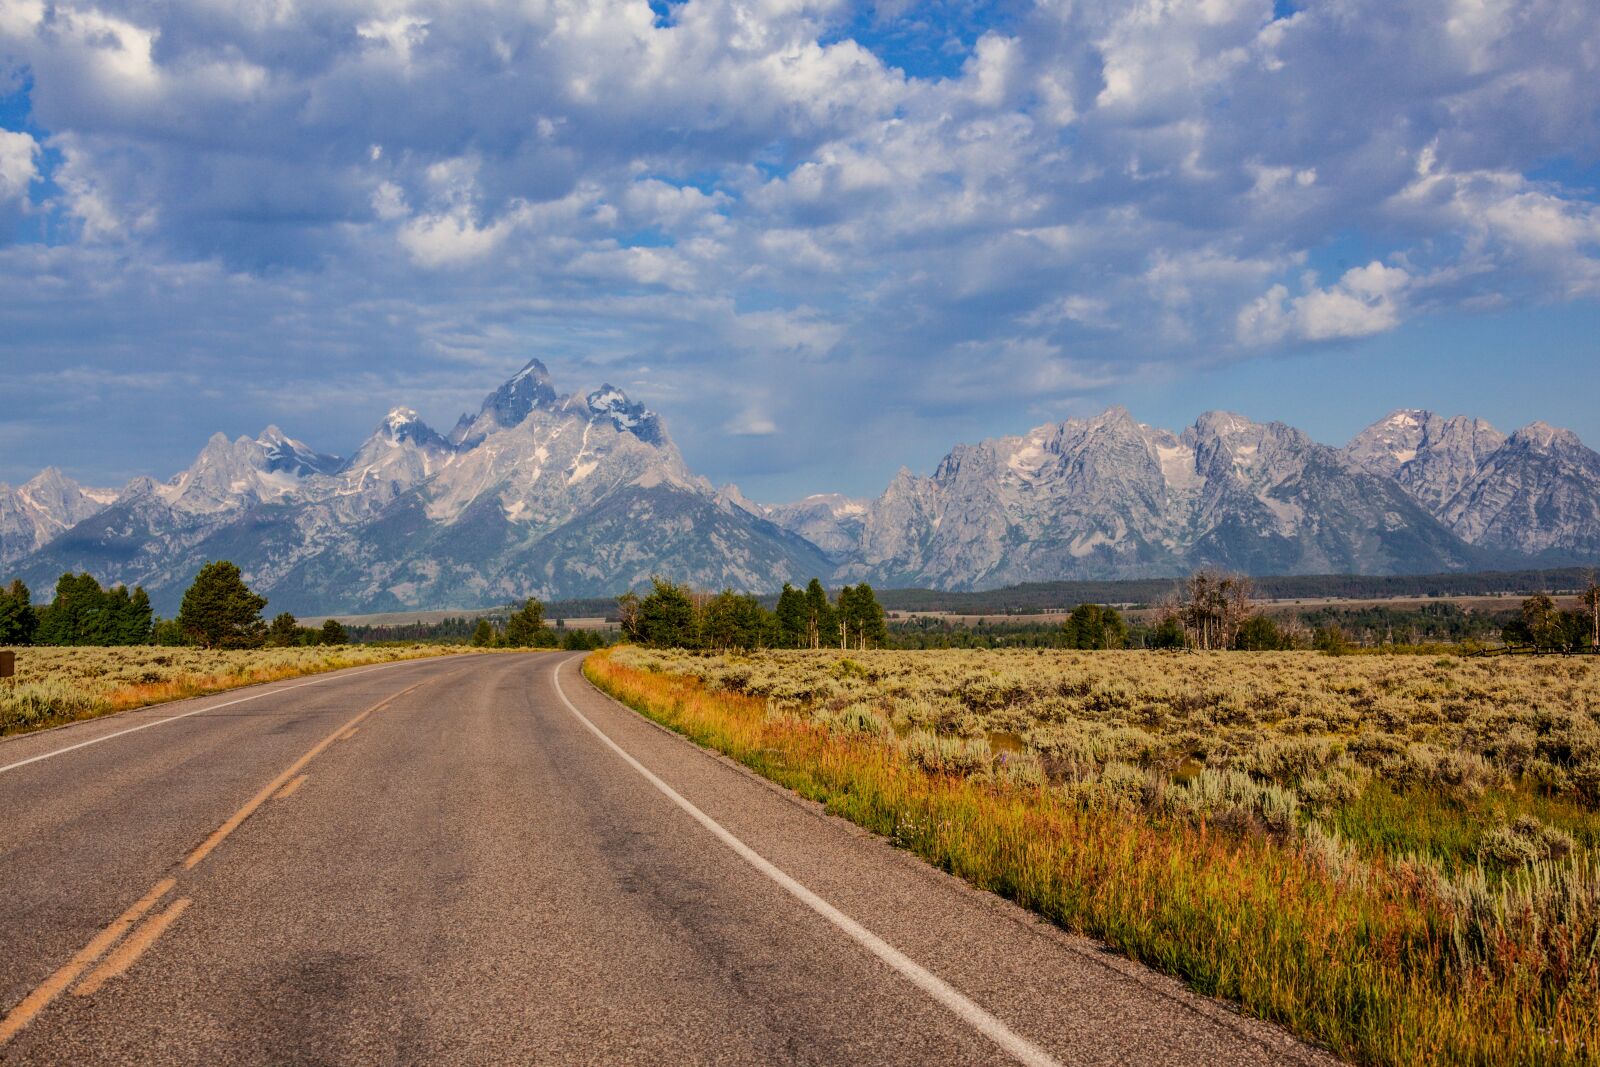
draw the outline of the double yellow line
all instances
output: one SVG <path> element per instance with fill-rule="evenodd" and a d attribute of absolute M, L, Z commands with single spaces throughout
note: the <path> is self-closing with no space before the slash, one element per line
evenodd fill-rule
<path fill-rule="evenodd" d="M 165 877 L 86 943 L 72 958 L 27 995 L 0 1020 L 0 1047 L 9 1041 L 75 981 L 74 995 L 90 996 L 107 981 L 124 973 L 172 925 L 192 901 L 183 896 L 140 924 L 140 920 L 177 885 L 177 877 Z M 291 796 L 305 780 L 302 769 L 337 740 L 351 738 L 362 721 L 425 684 L 426 680 L 406 688 L 365 709 L 330 733 L 259 791 L 182 861 L 182 871 L 192 870 L 270 798 Z M 80 983 L 78 979 L 94 967 Z"/>

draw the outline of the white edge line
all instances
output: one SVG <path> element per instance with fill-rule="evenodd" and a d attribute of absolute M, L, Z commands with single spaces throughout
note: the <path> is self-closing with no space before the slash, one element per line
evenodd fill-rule
<path fill-rule="evenodd" d="M 1034 1067 L 1063 1067 L 1059 1062 L 954 988 L 842 912 L 769 861 L 664 782 L 608 736 L 574 705 L 561 687 L 560 672 L 569 660 L 559 663 L 552 673 L 553 686 L 564 705 L 586 728 L 672 802 L 753 867 L 930 996 L 1017 1061 Z"/>
<path fill-rule="evenodd" d="M 231 700 L 145 723 L 8 764 L 0 767 L 0 774 L 109 740 L 199 714 L 283 693 L 332 680 L 336 677 L 348 678 L 419 662 L 414 659 L 378 665 L 346 674 L 338 671 L 327 672 L 323 675 L 312 680 Z"/>

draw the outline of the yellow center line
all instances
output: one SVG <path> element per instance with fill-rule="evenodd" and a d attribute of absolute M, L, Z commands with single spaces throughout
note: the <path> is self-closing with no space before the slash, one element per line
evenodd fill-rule
<path fill-rule="evenodd" d="M 170 877 L 162 880 L 114 921 L 102 930 L 64 965 L 37 987 L 0 1021 L 0 1045 L 6 1043 L 110 947 L 118 941 L 133 924 L 176 884 L 176 879 Z"/>
<path fill-rule="evenodd" d="M 359 727 L 352 727 L 345 731 L 339 736 L 339 740 L 348 740 L 354 737 L 359 731 Z"/>
<path fill-rule="evenodd" d="M 57 971 L 39 985 L 0 1020 L 0 1047 L 11 1039 L 127 933 L 156 902 L 176 885 L 176 878 L 169 877 L 162 880 L 97 935 Z M 364 710 L 328 735 L 254 796 L 184 860 L 184 870 L 193 869 L 258 808 L 280 790 L 286 796 L 293 793 L 306 776 L 294 777 L 316 756 L 371 715 L 434 679 L 426 679 L 395 693 Z M 124 972 L 172 924 L 191 901 L 183 897 L 143 926 L 74 991 L 79 995 L 89 995 L 108 979 Z"/>
<path fill-rule="evenodd" d="M 192 869 L 207 857 L 216 847 L 312 760 L 333 743 L 372 714 L 424 684 L 420 682 L 391 696 L 358 714 L 320 741 L 249 800 L 185 859 L 184 869 Z"/>
<path fill-rule="evenodd" d="M 122 975 L 149 948 L 182 913 L 192 901 L 186 897 L 174 901 L 167 909 L 151 918 L 138 928 L 123 942 L 73 990 L 74 996 L 90 996 L 110 979 Z"/>
<path fill-rule="evenodd" d="M 284 786 L 274 795 L 273 799 L 278 800 L 283 800 L 293 795 L 307 779 L 309 775 L 301 774 Z"/>

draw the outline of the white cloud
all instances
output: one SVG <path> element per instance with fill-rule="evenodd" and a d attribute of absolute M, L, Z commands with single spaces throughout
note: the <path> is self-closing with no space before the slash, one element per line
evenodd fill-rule
<path fill-rule="evenodd" d="M 136 277 L 201 264 L 272 284 L 284 317 L 340 291 L 353 315 L 409 324 L 420 350 L 474 355 L 541 346 L 581 364 L 610 368 L 649 356 L 656 395 L 682 398 L 710 428 L 748 410 L 791 433 L 850 434 L 870 393 L 963 380 L 969 360 L 996 355 L 993 388 L 939 391 L 939 410 L 982 409 L 1025 381 L 1042 403 L 1071 402 L 1138 366 L 1208 363 L 1383 332 L 1414 316 L 1541 301 L 1600 299 L 1600 195 L 1574 166 L 1600 156 L 1600 16 L 1591 1 L 1325 0 L 1278 20 L 1270 0 L 1022 3 L 998 26 L 965 9 L 946 27 L 920 6 L 879 5 L 873 35 L 854 39 L 858 12 L 837 0 L 690 0 L 662 22 L 639 0 L 493 5 L 357 0 L 326 5 L 0 1 L 0 54 L 31 75 L 29 130 L 0 140 L 0 200 L 36 195 L 49 235 Z M 68 321 L 109 324 L 148 296 L 114 285 L 84 285 Z M 376 361 L 401 358 L 387 329 L 353 330 L 337 343 Z M 206 329 L 217 352 L 264 330 L 260 320 L 231 324 L 222 299 Z M 946 73 L 912 76 L 882 57 L 920 50 Z M 790 381 L 755 404 L 735 384 Z M 818 419 L 789 418 L 790 407 L 821 397 Z M 1331 248 L 1363 249 L 1352 271 Z"/>
<path fill-rule="evenodd" d="M 420 215 L 409 220 L 399 229 L 398 240 L 416 263 L 425 267 L 443 267 L 460 265 L 485 258 L 505 239 L 515 225 L 515 216 L 509 216 L 485 227 L 478 223 L 470 209 L 463 207 L 445 213 Z"/>
<path fill-rule="evenodd" d="M 1336 284 L 1324 288 L 1308 285 L 1307 291 L 1291 299 L 1284 284 L 1274 285 L 1262 296 L 1240 310 L 1236 320 L 1239 339 L 1248 344 L 1268 344 L 1290 339 L 1313 342 L 1364 337 L 1391 329 L 1399 324 L 1406 292 L 1414 280 L 1406 270 L 1375 261 L 1347 271 Z"/>
<path fill-rule="evenodd" d="M 30 184 L 38 177 L 37 159 L 40 149 L 33 137 L 27 133 L 0 129 L 0 202 L 27 199 Z"/>

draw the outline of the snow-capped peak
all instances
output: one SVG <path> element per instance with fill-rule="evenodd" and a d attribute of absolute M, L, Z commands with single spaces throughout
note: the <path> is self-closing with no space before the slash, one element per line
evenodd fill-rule
<path fill-rule="evenodd" d="M 659 445 L 662 441 L 662 433 L 658 416 L 640 404 L 630 400 L 622 390 L 607 383 L 585 397 L 590 411 L 596 419 L 609 419 L 618 431 L 630 432 L 647 443 Z"/>
<path fill-rule="evenodd" d="M 269 425 L 256 439 L 256 443 L 264 450 L 268 472 L 284 472 L 300 478 L 308 477 L 317 474 L 331 474 L 339 468 L 341 462 L 338 457 L 320 453 L 304 443 L 289 436 L 275 425 Z"/>
<path fill-rule="evenodd" d="M 533 359 L 486 397 L 476 415 L 463 415 L 450 435 L 449 442 L 461 449 L 473 448 L 490 434 L 502 429 L 514 428 L 524 422 L 536 408 L 555 408 L 559 398 L 544 364 L 537 359 Z"/>

